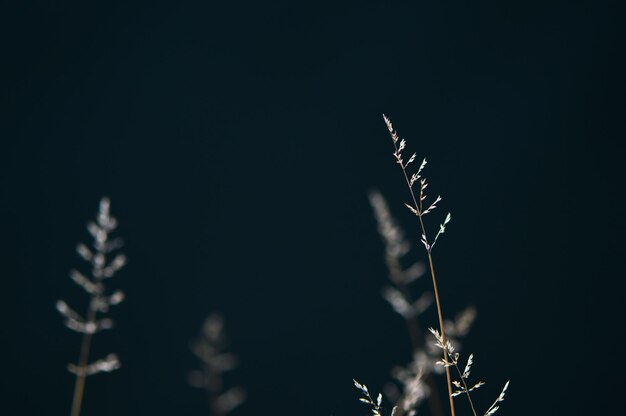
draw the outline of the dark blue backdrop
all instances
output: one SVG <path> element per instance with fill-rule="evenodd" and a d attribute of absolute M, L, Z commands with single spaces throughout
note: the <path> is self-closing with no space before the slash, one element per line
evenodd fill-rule
<path fill-rule="evenodd" d="M 127 291 L 128 300 L 112 312 L 118 328 L 95 338 L 96 353 L 118 352 L 125 364 L 119 372 L 88 379 L 85 415 L 199 415 L 207 413 L 204 395 L 187 387 L 184 374 L 197 365 L 187 346 L 207 313 L 221 310 L 241 366 L 235 377 L 250 393 L 239 414 L 366 415 L 350 382 L 354 376 L 378 392 L 391 366 L 408 360 L 409 350 L 402 323 L 378 295 L 386 276 L 380 243 L 366 195 L 373 186 L 384 192 L 406 229 L 415 230 L 415 222 L 402 205 L 408 199 L 381 115 L 387 113 L 420 159 L 427 156 L 431 192 L 443 194 L 441 217 L 449 209 L 455 216 L 436 252 L 445 311 L 451 315 L 470 302 L 478 306 L 478 320 L 464 347 L 476 354 L 476 373 L 489 382 L 477 399 L 485 408 L 508 377 L 513 381 L 501 414 L 606 414 L 623 406 L 618 395 L 623 369 L 623 218 L 622 151 L 624 109 L 623 56 L 617 6 L 604 2 L 358 2 L 353 5 L 215 2 L 126 2 L 121 4 L 41 1 L 2 5 L 2 104 L 0 163 L 0 292 L 2 373 L 0 388 L 2 414 L 67 415 L 73 380 L 63 367 L 77 355 L 79 338 L 65 329 L 53 307 L 56 299 L 82 300 L 66 273 L 80 263 L 72 248 L 88 237 L 83 227 L 93 216 L 100 196 L 109 195 L 130 262 L 113 284 Z"/>

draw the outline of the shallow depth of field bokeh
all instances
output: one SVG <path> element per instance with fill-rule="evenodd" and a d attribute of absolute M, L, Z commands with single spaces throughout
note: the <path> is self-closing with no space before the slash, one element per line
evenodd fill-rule
<path fill-rule="evenodd" d="M 120 5 L 33 1 L 1 6 L 3 109 L 0 130 L 0 352 L 5 361 L 0 382 L 0 414 L 68 415 L 74 379 L 65 366 L 77 359 L 80 337 L 65 328 L 54 304 L 61 298 L 83 311 L 87 298 L 67 275 L 82 262 L 75 252 L 76 243 L 90 241 L 85 225 L 95 217 L 101 197 L 108 196 L 129 263 L 111 281 L 111 288 L 124 290 L 127 299 L 108 313 L 117 327 L 94 337 L 93 359 L 115 351 L 123 365 L 118 371 L 88 377 L 83 415 L 208 415 L 206 394 L 188 385 L 188 373 L 201 365 L 189 348 L 210 312 L 222 314 L 229 348 L 240 360 L 225 382 L 246 389 L 246 401 L 232 415 L 369 415 L 351 381 L 354 377 L 377 393 L 389 379 L 390 368 L 410 361 L 410 344 L 403 321 L 380 295 L 388 273 L 368 194 L 379 189 L 414 246 L 409 262 L 425 260 L 415 219 L 403 204 L 410 201 L 382 115 L 387 114 L 420 161 L 426 156 L 431 195 L 444 195 L 430 226 L 434 232 L 449 210 L 454 217 L 434 252 L 445 314 L 452 316 L 470 304 L 477 308 L 477 318 L 462 347 L 475 355 L 474 374 L 487 382 L 475 399 L 486 410 L 508 378 L 512 384 L 499 414 L 608 414 L 618 408 L 624 337 L 623 266 L 618 263 L 624 229 L 621 154 L 624 85 L 618 7 L 609 3 L 533 2 L 358 2 L 347 4 L 140 2 Z M 424 326 L 437 326 L 436 315 L 430 315 Z"/>

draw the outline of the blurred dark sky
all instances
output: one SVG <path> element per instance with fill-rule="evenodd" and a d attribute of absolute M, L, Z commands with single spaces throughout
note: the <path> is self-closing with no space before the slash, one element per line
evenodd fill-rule
<path fill-rule="evenodd" d="M 85 415 L 207 415 L 204 395 L 186 386 L 185 373 L 197 365 L 187 346 L 208 312 L 221 311 L 241 368 L 232 376 L 250 392 L 248 402 L 236 414 L 367 415 L 350 380 L 355 376 L 377 392 L 387 380 L 389 367 L 409 360 L 409 346 L 402 322 L 378 295 L 386 279 L 383 251 L 366 196 L 371 187 L 380 189 L 417 243 L 416 222 L 402 206 L 408 198 L 381 115 L 386 112 L 419 158 L 427 157 L 431 191 L 445 196 L 430 225 L 433 231 L 448 209 L 455 216 L 435 252 L 445 312 L 450 315 L 473 303 L 480 313 L 464 348 L 477 354 L 474 373 L 489 383 L 476 396 L 480 407 L 486 409 L 508 377 L 513 381 L 501 414 L 605 414 L 623 407 L 618 393 L 624 370 L 623 166 L 624 72 L 620 9 L 614 4 L 542 1 L 302 3 L 132 2 L 109 3 L 44 1 L 4 4 L 0 13 L 2 46 L 2 111 L 0 161 L 0 294 L 3 370 L 0 384 L 2 415 L 67 415 L 73 379 L 63 368 L 77 357 L 79 338 L 65 328 L 53 305 L 60 297 L 78 305 L 83 298 L 66 274 L 81 263 L 73 250 L 77 241 L 89 241 L 83 225 L 94 216 L 100 196 L 109 195 L 130 264 L 111 284 L 127 291 L 127 301 L 112 311 L 118 328 L 95 337 L 94 354 L 119 353 L 125 366 L 118 372 L 88 379 Z"/>

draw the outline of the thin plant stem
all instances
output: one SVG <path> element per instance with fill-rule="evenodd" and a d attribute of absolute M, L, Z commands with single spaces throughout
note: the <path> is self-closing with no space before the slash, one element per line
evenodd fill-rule
<path fill-rule="evenodd" d="M 92 333 L 84 333 L 82 339 L 77 371 L 74 389 L 71 412 L 71 416 L 79 416 L 81 409 L 86 379 L 86 368 L 88 364 L 91 345 Z M 90 306 L 88 312 L 87 322 L 92 322 L 95 320 L 96 310 L 92 307 L 93 299 L 90 302 Z"/>
<path fill-rule="evenodd" d="M 431 273 L 432 280 L 436 303 L 440 328 L 441 332 L 442 340 L 445 346 L 446 340 L 444 330 L 443 320 L 439 295 L 432 257 L 430 250 L 428 253 L 429 265 Z M 452 393 L 451 377 L 450 374 L 449 367 L 445 367 L 449 399 L 451 410 L 451 415 L 455 416 L 455 411 Z M 448 362 L 448 353 L 444 348 L 444 358 L 445 362 Z M 423 229 L 423 223 L 420 214 L 420 221 L 422 224 Z"/>
<path fill-rule="evenodd" d="M 420 224 L 423 238 L 426 244 L 431 275 L 435 297 L 439 323 L 443 345 L 445 345 L 446 341 L 444 330 L 443 319 L 439 294 L 433 262 L 431 252 L 430 245 L 428 241 L 422 216 L 421 201 L 418 205 L 417 199 L 411 185 L 411 183 L 406 171 L 406 167 L 399 158 L 398 164 L 400 164 L 405 180 L 409 189 Z M 451 412 L 451 416 L 455 416 L 455 409 L 452 394 L 452 387 L 449 367 L 447 365 L 445 368 L 450 406 Z M 444 347 L 444 358 L 445 362 L 448 362 L 448 354 Z M 392 141 L 397 154 L 399 154 L 399 149 L 395 141 Z"/>
<path fill-rule="evenodd" d="M 477 415 L 473 402 L 471 398 L 470 393 L 462 373 L 461 372 L 456 361 L 454 365 L 459 375 L 464 388 L 466 394 L 474 416 L 478 416 Z"/>

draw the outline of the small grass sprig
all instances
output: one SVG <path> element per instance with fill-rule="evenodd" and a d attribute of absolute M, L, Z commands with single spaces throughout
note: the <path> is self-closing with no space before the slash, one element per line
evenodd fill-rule
<path fill-rule="evenodd" d="M 80 414 L 84 393 L 86 377 L 102 372 L 110 372 L 120 368 L 120 362 L 116 354 L 109 354 L 105 358 L 89 363 L 89 358 L 93 334 L 113 327 L 113 321 L 107 317 L 100 318 L 99 314 L 107 313 L 111 307 L 123 301 L 125 296 L 121 290 L 114 291 L 111 295 L 106 293 L 105 281 L 115 275 L 126 263 L 126 255 L 119 253 L 113 255 L 122 245 L 122 239 L 109 239 L 110 235 L 117 227 L 117 220 L 110 215 L 110 199 L 102 198 L 100 202 L 97 216 L 95 222 L 88 223 L 87 228 L 93 239 L 92 249 L 82 243 L 77 246 L 76 250 L 80 257 L 89 263 L 91 269 L 89 274 L 84 274 L 75 269 L 70 272 L 70 278 L 90 296 L 86 316 L 82 316 L 61 299 L 57 301 L 56 308 L 65 319 L 65 325 L 72 330 L 83 335 L 79 355 L 78 364 L 68 364 L 68 370 L 76 376 L 71 412 L 71 416 L 76 416 Z"/>
<path fill-rule="evenodd" d="M 371 409 L 373 416 L 383 416 L 381 412 L 382 410 L 382 394 L 379 393 L 375 401 L 373 398 L 372 398 L 366 385 L 359 383 L 357 380 L 353 380 L 354 384 L 357 389 L 361 391 L 362 395 L 358 400 L 369 405 Z M 394 416 L 396 411 L 397 407 L 393 407 L 390 416 Z"/>
<path fill-rule="evenodd" d="M 473 402 L 471 396 L 470 392 L 478 389 L 486 383 L 480 380 L 468 389 L 467 381 L 471 373 L 471 368 L 473 364 L 473 353 L 469 357 L 462 373 L 459 366 L 460 354 L 455 349 L 453 345 L 448 341 L 443 339 L 436 329 L 430 328 L 430 332 L 434 335 L 436 341 L 435 345 L 439 348 L 447 352 L 448 359 L 439 361 L 438 364 L 447 367 L 454 367 L 458 373 L 459 379 L 451 382 L 458 389 L 452 393 L 452 398 L 464 394 L 466 395 L 472 411 L 473 416 L 478 416 Z M 495 414 L 499 408 L 498 403 L 504 401 L 506 391 L 511 381 L 507 381 L 504 386 L 499 396 L 483 415 L 488 416 Z"/>
<path fill-rule="evenodd" d="M 236 355 L 225 351 L 227 340 L 223 330 L 224 322 L 221 315 L 212 313 L 205 320 L 199 337 L 191 343 L 191 350 L 202 363 L 202 369 L 191 371 L 188 376 L 188 381 L 191 386 L 206 390 L 211 414 L 215 416 L 225 416 L 238 407 L 245 401 L 246 393 L 241 387 L 235 387 L 225 390 L 224 385 L 223 373 L 235 369 L 238 363 L 238 359 Z"/>

